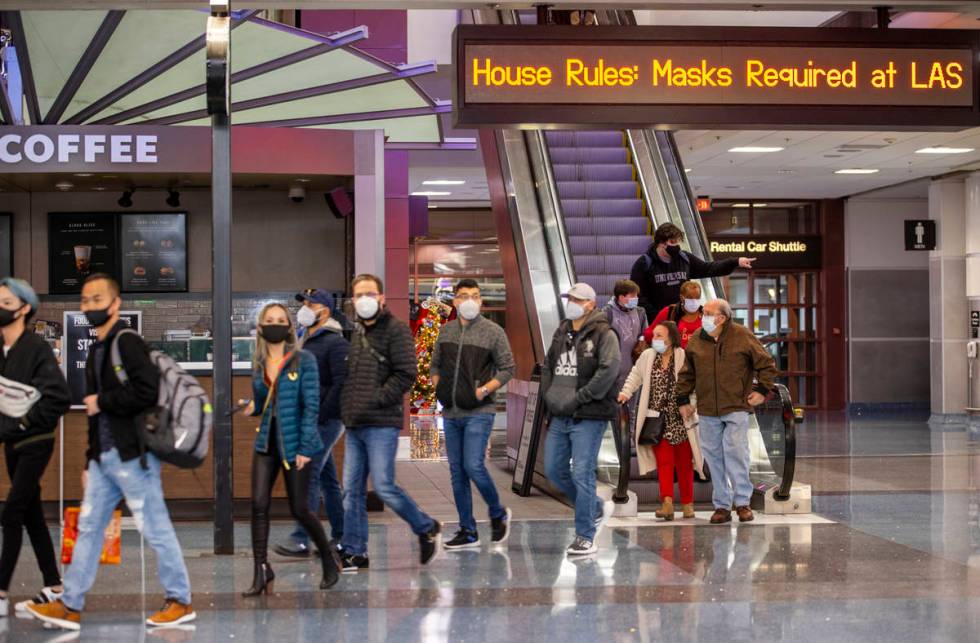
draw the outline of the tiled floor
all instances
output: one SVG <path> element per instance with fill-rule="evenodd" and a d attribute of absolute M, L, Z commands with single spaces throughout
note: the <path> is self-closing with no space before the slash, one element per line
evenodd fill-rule
<path fill-rule="evenodd" d="M 179 529 L 194 589 L 198 619 L 193 628 L 149 633 L 139 623 L 160 602 L 152 552 L 147 551 L 144 595 L 137 533 L 125 533 L 123 565 L 104 568 L 91 593 L 80 639 L 97 641 L 178 640 L 223 641 L 595 641 L 980 641 L 980 448 L 963 432 L 937 432 L 917 420 L 816 417 L 802 427 L 797 479 L 814 485 L 813 516 L 761 516 L 754 524 L 710 526 L 703 511 L 694 520 L 660 524 L 646 511 L 636 518 L 614 518 L 599 539 L 599 555 L 574 562 L 562 554 L 573 533 L 570 509 L 543 495 L 519 498 L 510 493 L 510 474 L 492 466 L 499 490 L 515 514 L 513 533 L 506 547 L 446 553 L 420 569 L 414 537 L 391 511 L 371 515 L 371 571 L 344 577 L 334 591 L 315 590 L 320 575 L 315 561 L 272 560 L 278 578 L 274 596 L 249 601 L 238 596 L 252 578 L 247 523 L 236 526 L 237 556 L 214 557 L 209 524 L 183 524 Z M 454 513 L 447 466 L 444 462 L 398 463 L 398 478 L 424 508 L 453 529 Z M 44 630 L 35 622 L 0 618 L 0 639 L 20 642 L 58 640 L 59 633 Z M 39 580 L 29 548 L 25 548 L 11 591 L 16 598 L 36 591 Z M 291 525 L 274 525 L 272 541 L 284 537 Z M 477 517 L 485 517 L 485 506 L 476 499 Z"/>

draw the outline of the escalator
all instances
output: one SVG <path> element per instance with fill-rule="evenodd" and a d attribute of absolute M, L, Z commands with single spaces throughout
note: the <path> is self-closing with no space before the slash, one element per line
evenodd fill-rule
<path fill-rule="evenodd" d="M 500 242 L 508 296 L 507 325 L 518 363 L 517 377 L 508 388 L 508 456 L 516 462 L 524 426 L 535 414 L 527 408 L 536 401 L 533 367 L 544 361 L 546 348 L 562 316 L 561 296 L 576 280 L 588 283 L 597 291 L 600 306 L 611 298 L 615 281 L 628 277 L 634 261 L 649 248 L 655 227 L 669 221 L 685 230 L 684 250 L 710 260 L 707 241 L 672 133 L 650 130 L 573 131 L 497 130 L 481 132 L 481 141 Z M 758 411 L 750 429 L 753 482 L 759 491 L 758 507 L 766 493 L 784 498 L 792 484 L 794 430 L 792 403 L 785 388 L 779 388 Z M 615 498 L 624 502 L 627 488 L 636 493 L 641 505 L 658 501 L 656 474 L 638 476 L 627 423 L 619 422 L 607 436 L 600 454 L 599 478 L 616 488 Z M 523 16 L 516 11 L 473 10 L 474 24 L 520 24 Z M 552 491 L 543 475 L 542 448 L 537 450 L 533 485 Z M 725 296 L 719 280 L 701 281 L 706 298 Z M 696 503 L 710 500 L 710 482 L 696 484 Z M 621 22 L 625 12 L 607 12 Z"/>

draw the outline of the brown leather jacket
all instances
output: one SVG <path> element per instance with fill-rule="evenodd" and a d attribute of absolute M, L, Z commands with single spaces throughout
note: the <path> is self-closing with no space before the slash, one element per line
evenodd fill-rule
<path fill-rule="evenodd" d="M 723 329 L 717 340 L 702 330 L 691 337 L 686 350 L 686 363 L 678 377 L 676 392 L 679 405 L 689 404 L 692 393 L 697 395 L 697 411 L 701 416 L 718 417 L 734 412 L 752 410 L 746 399 L 754 389 L 765 396 L 772 387 L 777 373 L 773 359 L 750 330 L 729 320 L 724 324 Z"/>

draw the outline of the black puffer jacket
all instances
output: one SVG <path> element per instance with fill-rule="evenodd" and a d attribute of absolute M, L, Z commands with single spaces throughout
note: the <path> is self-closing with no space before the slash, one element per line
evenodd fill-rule
<path fill-rule="evenodd" d="M 403 423 L 403 400 L 417 376 L 417 365 L 413 337 L 407 324 L 397 319 L 386 310 L 382 310 L 374 324 L 367 326 L 361 323 L 356 324 L 348 359 L 348 373 L 341 396 L 341 412 L 343 422 L 348 429 L 371 426 L 401 427 Z"/>
<path fill-rule="evenodd" d="M 59 420 L 70 408 L 70 394 L 68 386 L 53 351 L 44 339 L 32 332 L 25 331 L 10 349 L 5 357 L 0 350 L 0 375 L 14 381 L 32 386 L 40 391 L 41 397 L 22 419 L 15 419 L 0 414 L 0 439 L 15 446 L 29 439 L 54 439 L 54 430 Z"/>

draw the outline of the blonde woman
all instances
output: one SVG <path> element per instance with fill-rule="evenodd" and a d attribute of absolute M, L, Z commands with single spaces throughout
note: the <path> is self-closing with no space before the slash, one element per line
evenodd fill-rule
<path fill-rule="evenodd" d="M 274 575 L 267 561 L 271 492 L 280 468 L 284 475 L 291 514 L 312 537 L 321 555 L 323 578 L 319 588 L 327 589 L 337 582 L 339 575 L 338 567 L 321 524 L 308 508 L 309 462 L 323 448 L 317 429 L 319 406 L 319 379 L 315 356 L 297 348 L 295 331 L 285 305 L 272 303 L 265 306 L 259 314 L 255 354 L 253 360 L 253 400 L 246 409 L 247 414 L 262 417 L 256 438 L 252 472 L 252 541 L 255 570 L 252 587 L 242 594 L 245 598 L 271 592 Z"/>
<path fill-rule="evenodd" d="M 685 355 L 677 325 L 669 321 L 662 321 L 654 327 L 650 349 L 643 352 L 632 369 L 618 397 L 620 403 L 627 402 L 639 389 L 640 395 L 635 431 L 639 473 L 643 475 L 656 468 L 658 473 L 662 506 L 656 516 L 670 522 L 674 517 L 674 475 L 676 470 L 684 518 L 694 518 L 693 473 L 695 469 L 702 475 L 702 459 L 697 438 L 697 414 L 685 421 L 680 414 L 675 393 L 677 377 L 684 365 Z M 652 446 L 639 444 L 638 440 L 647 416 L 664 415 L 663 432 L 658 443 Z"/>

